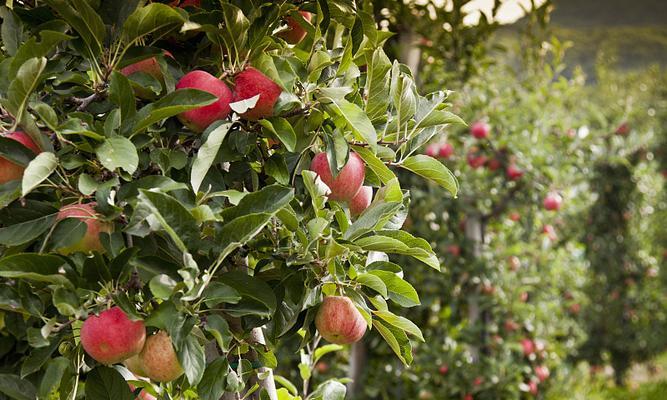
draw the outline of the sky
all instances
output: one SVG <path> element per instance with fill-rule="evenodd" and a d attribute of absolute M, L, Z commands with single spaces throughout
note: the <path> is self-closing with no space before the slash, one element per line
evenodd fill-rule
<path fill-rule="evenodd" d="M 524 14 L 521 5 L 529 9 L 530 5 L 530 0 L 505 0 L 499 9 L 496 20 L 502 23 L 511 23 L 522 17 Z M 473 11 L 481 10 L 485 12 L 487 16 L 490 16 L 494 1 L 495 0 L 474 0 L 464 6 L 466 11 L 470 12 L 467 18 L 467 23 L 475 23 L 479 17 L 479 12 L 475 12 Z M 542 4 L 545 0 L 535 0 L 536 4 L 538 5 Z"/>

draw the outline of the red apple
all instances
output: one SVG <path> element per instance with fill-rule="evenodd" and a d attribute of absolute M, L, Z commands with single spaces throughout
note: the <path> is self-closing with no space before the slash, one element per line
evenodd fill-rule
<path fill-rule="evenodd" d="M 630 130 L 629 125 L 627 122 L 622 122 L 617 128 L 615 132 L 618 135 L 624 136 L 628 134 Z"/>
<path fill-rule="evenodd" d="M 181 8 L 184 8 L 189 6 L 192 7 L 201 7 L 201 0 L 185 0 L 179 1 L 181 0 L 175 0 L 170 3 L 171 6 L 177 6 Z"/>
<path fill-rule="evenodd" d="M 485 165 L 487 161 L 487 157 L 486 156 L 477 154 L 478 153 L 469 152 L 467 156 L 467 159 L 468 165 L 474 169 L 477 169 Z"/>
<path fill-rule="evenodd" d="M 297 44 L 301 42 L 305 37 L 307 35 L 307 31 L 299 24 L 295 18 L 289 16 L 284 19 L 287 25 L 287 29 L 279 33 L 278 36 L 285 40 L 288 43 L 293 44 Z M 300 13 L 306 21 L 310 22 L 312 18 L 312 13 L 305 11 L 299 11 L 299 15 Z"/>
<path fill-rule="evenodd" d="M 546 234 L 548 238 L 552 241 L 554 241 L 558 239 L 555 229 L 552 225 L 548 224 L 547 224 L 543 226 L 543 231 L 542 229 L 543 234 Z"/>
<path fill-rule="evenodd" d="M 550 372 L 547 366 L 541 365 L 537 365 L 534 369 L 535 374 L 539 380 L 541 382 L 543 382 L 550 377 Z"/>
<path fill-rule="evenodd" d="M 445 375 L 448 373 L 448 366 L 445 364 L 444 364 L 440 366 L 438 370 L 439 374 L 444 376 Z"/>
<path fill-rule="evenodd" d="M 482 293 L 486 295 L 493 295 L 495 292 L 495 288 L 493 285 L 489 284 L 484 284 L 481 289 Z"/>
<path fill-rule="evenodd" d="M 502 166 L 501 161 L 496 158 L 495 158 L 488 160 L 487 168 L 491 171 L 495 171 L 499 169 Z"/>
<path fill-rule="evenodd" d="M 581 311 L 580 310 L 581 307 L 579 303 L 575 303 L 569 306 L 569 310 L 571 313 L 576 315 L 577 314 Z"/>
<path fill-rule="evenodd" d="M 456 257 L 460 256 L 461 252 L 461 250 L 460 246 L 456 245 L 450 245 L 447 247 L 447 251 L 455 257 Z"/>
<path fill-rule="evenodd" d="M 513 332 L 517 330 L 520 326 L 515 321 L 511 319 L 507 319 L 506 321 L 505 319 L 504 326 L 505 330 L 509 332 Z"/>
<path fill-rule="evenodd" d="M 328 186 L 331 191 L 329 199 L 335 201 L 349 201 L 354 198 L 361 188 L 365 177 L 365 165 L 360 156 L 353 152 L 350 152 L 348 161 L 335 178 L 332 175 L 327 155 L 325 152 L 316 154 L 311 163 L 310 169 L 318 174 L 321 180 Z"/>
<path fill-rule="evenodd" d="M 488 138 L 490 131 L 490 126 L 486 123 L 482 121 L 477 121 L 471 125 L 470 131 L 473 136 L 478 139 Z"/>
<path fill-rule="evenodd" d="M 371 186 L 362 186 L 354 197 L 350 200 L 349 204 L 349 208 L 352 216 L 358 216 L 372 203 L 373 189 Z"/>
<path fill-rule="evenodd" d="M 156 57 L 150 57 L 152 58 L 145 59 L 129 65 L 121 69 L 121 73 L 126 76 L 129 76 L 135 73 L 142 72 L 152 76 L 153 77 L 158 80 L 163 80 L 163 75 L 160 66 Z"/>
<path fill-rule="evenodd" d="M 520 214 L 516 212 L 512 212 L 511 214 L 510 212 L 509 219 L 512 220 L 514 222 L 516 222 L 520 220 Z"/>
<path fill-rule="evenodd" d="M 83 349 L 95 360 L 104 364 L 114 364 L 125 360 L 139 353 L 143 348 L 146 338 L 145 327 L 143 321 L 133 321 L 118 307 L 112 307 L 111 309 L 104 311 L 97 316 L 91 315 L 84 322 L 80 331 L 80 338 Z"/>
<path fill-rule="evenodd" d="M 318 331 L 323 338 L 332 343 L 337 344 L 350 344 L 359 341 L 364 335 L 367 328 L 367 324 L 365 320 L 354 304 L 349 298 L 341 296 L 329 296 L 325 297 L 316 314 L 315 323 Z"/>
<path fill-rule="evenodd" d="M 254 108 L 251 109 L 240 115 L 247 120 L 256 120 L 269 117 L 273 115 L 273 108 L 281 93 L 282 89 L 275 82 L 259 71 L 251 67 L 244 70 L 235 77 L 234 102 L 252 98 L 259 94 L 259 98 Z"/>
<path fill-rule="evenodd" d="M 472 394 L 467 394 L 464 396 L 464 400 L 474 400 L 474 398 Z"/>
<path fill-rule="evenodd" d="M 509 180 L 510 180 L 514 181 L 520 179 L 523 175 L 525 173 L 514 164 L 510 164 L 507 168 L 506 170 L 506 174 Z"/>
<path fill-rule="evenodd" d="M 485 380 L 481 377 L 476 377 L 473 382 L 473 385 L 476 386 L 481 386 L 484 381 Z"/>
<path fill-rule="evenodd" d="M 545 209 L 551 211 L 555 211 L 559 210 L 561 206 L 563 201 L 562 197 L 558 193 L 554 192 L 550 192 L 545 198 L 543 202 L 543 205 Z"/>
<path fill-rule="evenodd" d="M 59 221 L 68 218 L 72 218 L 77 219 L 85 223 L 87 227 L 86 232 L 80 241 L 70 246 L 57 249 L 59 254 L 66 255 L 76 252 L 88 252 L 95 251 L 103 253 L 105 250 L 100 240 L 100 233 L 104 232 L 109 233 L 113 231 L 113 224 L 100 220 L 101 216 L 95 211 L 96 202 L 78 203 L 68 205 L 61 208 L 56 219 Z"/>
<path fill-rule="evenodd" d="M 524 356 L 529 356 L 535 352 L 535 347 L 534 343 L 531 339 L 525 338 L 521 340 L 521 344 Z"/>
<path fill-rule="evenodd" d="M 139 356 L 144 371 L 147 377 L 156 382 L 167 382 L 172 381 L 181 376 L 184 372 L 177 358 L 171 339 L 165 331 L 159 331 L 146 339 L 145 344 Z"/>
<path fill-rule="evenodd" d="M 25 168 L 7 159 L 0 156 L 0 184 L 4 184 L 13 180 L 22 179 L 23 173 Z M 31 150 L 36 154 L 40 153 L 41 151 L 28 134 L 21 131 L 15 131 L 2 136 L 3 137 L 14 140 L 20 143 Z"/>
<path fill-rule="evenodd" d="M 440 147 L 438 152 L 438 156 L 441 158 L 447 159 L 453 155 L 454 151 L 453 145 L 449 143 L 443 143 Z"/>
<path fill-rule="evenodd" d="M 433 158 L 438 157 L 440 149 L 440 145 L 436 143 L 432 143 L 427 146 L 427 147 L 425 151 L 425 154 Z"/>
<path fill-rule="evenodd" d="M 216 96 L 218 100 L 211 104 L 186 111 L 178 115 L 179 120 L 186 126 L 194 132 L 201 133 L 210 125 L 215 121 L 224 119 L 230 114 L 231 110 L 229 105 L 232 100 L 233 96 L 232 92 L 224 82 L 205 71 L 195 70 L 184 75 L 176 85 L 176 89 L 183 89 L 190 88 L 205 91 Z"/>
<path fill-rule="evenodd" d="M 524 291 L 525 292 L 521 292 L 519 298 L 520 301 L 525 303 L 527 302 L 529 298 L 529 294 L 528 293 Z"/>
<path fill-rule="evenodd" d="M 322 361 L 318 361 L 315 367 L 315 368 L 318 372 L 323 374 L 324 373 L 328 372 L 329 368 L 329 366 L 326 362 Z"/>
<path fill-rule="evenodd" d="M 538 385 L 536 382 L 532 381 L 531 380 L 528 384 L 529 390 L 530 393 L 535 396 L 538 394 Z"/>

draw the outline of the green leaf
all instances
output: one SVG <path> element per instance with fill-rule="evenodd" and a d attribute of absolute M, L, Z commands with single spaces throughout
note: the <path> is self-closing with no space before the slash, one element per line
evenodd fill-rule
<path fill-rule="evenodd" d="M 368 144 L 373 153 L 376 151 L 377 145 L 377 134 L 371 122 L 365 112 L 357 105 L 342 98 L 328 98 L 324 97 L 322 100 L 331 102 L 326 105 L 330 112 L 342 116 L 347 122 L 349 127 L 355 135 L 356 138 Z"/>
<path fill-rule="evenodd" d="M 391 62 L 381 47 L 378 47 L 373 53 L 371 59 L 367 60 L 368 70 L 366 82 L 366 93 L 368 93 L 365 110 L 368 116 L 372 122 L 379 121 L 386 117 L 386 112 L 389 105 L 389 78 L 388 73 L 391 68 Z"/>
<path fill-rule="evenodd" d="M 12 79 L 7 96 L 7 101 L 2 101 L 9 112 L 15 117 L 16 121 L 15 126 L 24 121 L 24 113 L 28 104 L 30 96 L 37 87 L 40 81 L 42 72 L 44 71 L 47 61 L 45 57 L 39 58 L 31 58 L 24 62 L 19 69 L 15 77 Z"/>
<path fill-rule="evenodd" d="M 231 123 L 223 123 L 211 131 L 208 136 L 205 143 L 201 146 L 193 162 L 190 181 L 194 192 L 198 192 L 205 177 L 213 163 L 224 140 L 231 126 Z"/>
<path fill-rule="evenodd" d="M 8 8 L 3 6 L 4 7 L 0 7 L 0 19 L 2 19 L 1 36 L 2 42 L 5 49 L 10 56 L 15 56 L 19 46 L 23 41 L 23 27 L 20 18 Z"/>
<path fill-rule="evenodd" d="M 425 341 L 422 334 L 420 329 L 411 321 L 406 318 L 396 315 L 388 311 L 373 311 L 373 314 L 379 317 L 388 323 L 412 335 L 424 343 Z"/>
<path fill-rule="evenodd" d="M 153 277 L 149 282 L 149 287 L 152 293 L 156 298 L 164 300 L 168 299 L 172 295 L 173 291 L 177 284 L 177 282 L 166 274 L 160 274 Z"/>
<path fill-rule="evenodd" d="M 217 97 L 211 93 L 195 89 L 180 89 L 164 96 L 160 99 L 143 107 L 137 113 L 132 119 L 131 123 L 123 124 L 122 131 L 125 136 L 137 134 L 153 124 L 186 111 L 208 105 L 216 101 Z"/>
<path fill-rule="evenodd" d="M 106 29 L 101 18 L 86 0 L 46 0 L 47 4 L 54 8 L 81 37 L 89 48 L 89 59 L 95 58 L 101 51 L 106 37 Z"/>
<path fill-rule="evenodd" d="M 73 316 L 78 314 L 81 309 L 78 294 L 72 290 L 63 287 L 59 287 L 54 290 L 53 299 L 53 305 L 57 308 L 59 313 L 66 316 Z M 85 312 L 81 313 L 81 314 L 85 315 Z"/>
<path fill-rule="evenodd" d="M 6 183 L 0 186 L 0 209 L 4 208 L 20 197 L 21 197 L 21 193 L 20 186 L 21 182 L 18 180 L 14 180 Z"/>
<path fill-rule="evenodd" d="M 39 31 L 39 42 L 37 36 L 31 38 L 20 46 L 16 54 L 13 58 L 8 72 L 10 76 L 15 76 L 21 65 L 29 59 L 34 58 L 47 57 L 60 42 L 74 38 L 61 32 L 48 30 Z"/>
<path fill-rule="evenodd" d="M 143 37 L 157 31 L 173 26 L 175 27 L 187 21 L 176 9 L 165 4 L 152 3 L 146 6 L 138 8 L 131 14 L 123 24 L 122 29 L 122 38 L 125 43 L 132 43 L 137 41 Z"/>
<path fill-rule="evenodd" d="M 379 277 L 369 273 L 362 273 L 358 274 L 355 280 L 361 284 L 368 287 L 381 294 L 382 296 L 387 297 L 388 295 L 386 286 L 382 279 L 379 278 Z"/>
<path fill-rule="evenodd" d="M 51 241 L 50 245 L 52 249 L 60 249 L 69 247 L 74 245 L 80 241 L 83 238 L 87 231 L 87 226 L 85 222 L 76 218 L 66 218 L 57 223 L 57 224 L 50 236 Z"/>
<path fill-rule="evenodd" d="M 345 400 L 346 393 L 346 389 L 345 385 L 335 380 L 327 380 L 318 386 L 309 397 L 310 400 Z"/>
<path fill-rule="evenodd" d="M 260 125 L 276 136 L 289 152 L 294 152 L 297 143 L 296 134 L 292 126 L 285 118 L 277 117 L 266 119 L 259 120 Z"/>
<path fill-rule="evenodd" d="M 28 165 L 35 156 L 34 152 L 17 141 L 6 137 L 0 136 L 0 156 L 5 159 L 13 163 L 24 167 Z"/>
<path fill-rule="evenodd" d="M 377 331 L 385 340 L 389 346 L 403 363 L 407 366 L 409 364 L 402 354 L 401 346 L 396 338 L 390 329 L 379 320 L 373 319 L 373 325 Z"/>
<path fill-rule="evenodd" d="M 57 213 L 52 213 L 35 219 L 7 226 L 0 229 L 0 244 L 7 246 L 15 246 L 29 242 L 35 239 L 50 228 L 55 221 Z"/>
<path fill-rule="evenodd" d="M 226 380 L 226 376 L 229 370 L 229 365 L 227 359 L 222 357 L 216 359 L 207 366 L 200 382 L 197 387 L 197 394 L 201 400 L 219 400 L 225 392 Z"/>
<path fill-rule="evenodd" d="M 85 392 L 86 400 L 134 400 L 134 396 L 124 378 L 116 369 L 102 366 L 98 366 L 88 373 L 86 377 Z"/>
<path fill-rule="evenodd" d="M 258 278 L 239 271 L 230 271 L 220 276 L 220 281 L 235 289 L 243 298 L 248 298 L 257 301 L 265 306 L 269 311 L 270 316 L 275 312 L 277 305 L 275 294 L 269 285 L 265 282 Z"/>
<path fill-rule="evenodd" d="M 136 147 L 129 139 L 120 136 L 116 136 L 111 138 L 106 139 L 96 150 L 97 157 L 104 167 L 111 171 L 115 171 L 117 168 L 121 168 L 132 175 L 138 167 L 139 159 Z"/>
<path fill-rule="evenodd" d="M 112 71 L 109 87 L 109 99 L 120 107 L 121 122 L 132 118 L 136 112 L 136 104 L 134 92 L 131 85 L 130 80 L 118 71 Z"/>
<path fill-rule="evenodd" d="M 141 203 L 147 206 L 153 215 L 178 247 L 184 253 L 188 252 L 188 246 L 185 244 L 194 245 L 198 244 L 199 238 L 199 229 L 196 220 L 188 210 L 179 202 L 174 198 L 166 194 L 154 191 L 140 189 L 139 199 Z"/>
<path fill-rule="evenodd" d="M 55 154 L 48 152 L 43 152 L 39 154 L 29 163 L 24 172 L 22 180 L 22 196 L 24 197 L 51 175 L 56 168 L 58 162 Z"/>
<path fill-rule="evenodd" d="M 258 191 L 249 193 L 241 199 L 238 205 L 234 207 L 226 208 L 220 215 L 227 221 L 250 214 L 269 213 L 273 214 L 284 207 L 288 205 L 290 201 L 294 198 L 294 189 L 292 188 L 274 184 L 265 187 Z"/>
<path fill-rule="evenodd" d="M 16 375 L 4 373 L 5 374 L 0 374 L 0 392 L 16 400 L 33 400 L 37 398 L 37 391 L 31 382 L 20 378 Z"/>
<path fill-rule="evenodd" d="M 378 223 L 395 214 L 401 207 L 403 203 L 395 202 L 381 202 L 373 204 L 361 214 L 359 218 L 345 231 L 343 238 L 347 240 L 353 240 L 363 235 L 372 231 L 377 227 Z"/>
<path fill-rule="evenodd" d="M 232 338 L 232 334 L 228 325 L 227 321 L 221 316 L 217 314 L 212 314 L 207 316 L 206 322 L 204 329 L 212 335 L 215 339 L 219 347 L 226 353 L 229 349 Z M 205 376 L 203 379 L 205 380 Z"/>
<path fill-rule="evenodd" d="M 381 270 L 371 270 L 367 274 L 375 275 L 384 282 L 389 298 L 402 307 L 412 307 L 421 304 L 416 290 L 407 282 L 395 273 L 393 272 Z"/>
<path fill-rule="evenodd" d="M 378 231 L 375 235 L 364 237 L 355 241 L 354 244 L 361 247 L 366 250 L 409 255 L 423 262 L 434 269 L 440 270 L 439 261 L 428 242 L 420 238 L 416 238 L 410 234 L 404 231 L 394 230 L 385 230 L 383 231 Z"/>
<path fill-rule="evenodd" d="M 440 162 L 434 158 L 424 155 L 417 155 L 406 158 L 399 166 L 434 182 L 450 192 L 456 198 L 459 188 L 458 181 L 451 171 Z"/>
<path fill-rule="evenodd" d="M 359 146 L 353 146 L 354 151 L 363 159 L 366 166 L 372 170 L 376 174 L 383 184 L 387 184 L 396 178 L 395 174 L 387 167 L 387 165 L 374 154 L 368 148 Z"/>
<path fill-rule="evenodd" d="M 6 256 L 0 259 L 0 277 L 9 278 L 19 278 L 51 283 L 62 284 L 69 287 L 72 286 L 70 282 L 60 271 L 61 268 L 65 263 L 64 259 L 53 255 L 26 253 Z"/>
<path fill-rule="evenodd" d="M 340 345 L 334 344 L 328 344 L 320 347 L 315 350 L 314 355 L 313 364 L 316 364 L 323 356 L 332 352 L 341 351 L 344 347 Z"/>
<path fill-rule="evenodd" d="M 82 173 L 79 177 L 78 184 L 78 188 L 81 193 L 87 196 L 94 194 L 97 189 L 99 185 L 97 181 L 92 177 L 86 173 Z"/>
<path fill-rule="evenodd" d="M 70 360 L 64 357 L 58 357 L 49 361 L 43 377 L 40 383 L 38 393 L 39 398 L 48 398 L 49 393 L 57 391 L 61 384 L 62 378 L 64 374 L 70 365 Z"/>
<path fill-rule="evenodd" d="M 219 257 L 222 259 L 226 258 L 232 251 L 239 247 L 244 245 L 261 232 L 265 225 L 269 222 L 273 215 L 265 212 L 260 214 L 254 214 L 246 215 L 236 218 L 222 227 L 219 233 L 221 251 Z"/>
<path fill-rule="evenodd" d="M 185 339 L 181 348 L 177 350 L 178 359 L 191 386 L 196 386 L 201 380 L 203 376 L 206 364 L 204 351 L 202 347 L 194 336 L 188 335 Z"/>

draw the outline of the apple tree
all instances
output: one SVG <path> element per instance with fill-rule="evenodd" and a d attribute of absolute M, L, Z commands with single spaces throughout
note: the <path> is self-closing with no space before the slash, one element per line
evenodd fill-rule
<path fill-rule="evenodd" d="M 396 255 L 418 260 L 422 268 L 440 270 L 441 264 L 428 242 L 403 230 L 411 193 L 395 177 L 399 170 L 433 182 L 456 196 L 458 180 L 442 163 L 416 151 L 438 133 L 463 121 L 451 112 L 446 90 L 420 96 L 409 68 L 387 58 L 382 46 L 392 34 L 377 28 L 368 3 L 339 0 L 261 2 L 196 0 L 162 2 L 94 0 L 10 0 L 1 8 L 0 141 L 0 397 L 15 399 L 196 399 L 245 398 L 294 399 L 343 399 L 346 387 L 335 377 L 312 389 L 308 381 L 317 359 L 367 335 L 385 342 L 403 364 L 412 364 L 412 341 L 425 341 L 419 327 L 396 311 L 419 304 L 417 292 L 405 280 Z M 302 351 L 299 385 L 272 374 L 278 362 L 273 349 L 285 342 Z"/>

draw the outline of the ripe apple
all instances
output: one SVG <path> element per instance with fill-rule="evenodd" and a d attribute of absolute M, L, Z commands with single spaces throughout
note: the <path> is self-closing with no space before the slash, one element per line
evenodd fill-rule
<path fill-rule="evenodd" d="M 350 200 L 349 204 L 349 208 L 352 216 L 358 216 L 372 203 L 373 189 L 371 186 L 362 186 L 354 197 Z"/>
<path fill-rule="evenodd" d="M 288 44 L 297 44 L 301 42 L 305 37 L 307 35 L 307 31 L 299 24 L 295 18 L 289 16 L 284 19 L 287 25 L 287 29 L 279 33 L 278 36 L 285 40 Z M 305 11 L 299 11 L 299 13 L 306 21 L 310 22 L 312 18 L 312 13 Z"/>
<path fill-rule="evenodd" d="M 216 96 L 218 100 L 211 104 L 186 111 L 178 115 L 178 119 L 187 127 L 193 131 L 199 133 L 203 132 L 209 125 L 218 120 L 225 119 L 231 112 L 230 104 L 232 101 L 233 95 L 230 89 L 224 82 L 207 72 L 199 70 L 195 70 L 186 74 L 180 79 L 176 85 L 176 89 L 183 89 L 190 88 L 205 91 Z"/>
<path fill-rule="evenodd" d="M 348 298 L 343 296 L 327 296 L 324 299 L 317 312 L 315 319 L 315 324 L 320 335 L 329 342 L 336 344 L 350 344 L 358 341 L 364 336 L 367 327 L 367 323 L 352 301 Z"/>
<path fill-rule="evenodd" d="M 622 122 L 617 128 L 615 132 L 617 135 L 624 136 L 628 134 L 630 130 L 629 124 L 626 122 Z"/>
<path fill-rule="evenodd" d="M 488 160 L 487 168 L 491 171 L 495 171 L 499 169 L 502 165 L 500 160 L 496 158 L 495 158 Z"/>
<path fill-rule="evenodd" d="M 107 222 L 100 220 L 100 216 L 95 210 L 96 202 L 78 203 L 68 205 L 61 208 L 56 219 L 59 221 L 68 218 L 75 218 L 85 223 L 87 227 L 86 232 L 80 241 L 70 246 L 57 249 L 59 254 L 66 255 L 76 252 L 88 252 L 95 251 L 103 253 L 105 250 L 100 240 L 100 233 L 104 232 L 109 233 L 113 231 L 113 225 Z"/>
<path fill-rule="evenodd" d="M 147 377 L 156 382 L 167 382 L 172 381 L 181 376 L 184 372 L 177 358 L 171 339 L 165 331 L 159 331 L 146 339 L 145 344 L 139 356 L 141 364 Z"/>
<path fill-rule="evenodd" d="M 4 184 L 13 180 L 21 179 L 25 168 L 23 166 L 16 164 L 9 160 L 0 156 L 0 184 Z M 41 151 L 28 134 L 21 131 L 15 131 L 2 136 L 3 137 L 17 141 L 34 152 L 35 154 L 39 154 Z"/>
<path fill-rule="evenodd" d="M 439 156 L 440 149 L 440 145 L 437 143 L 432 143 L 427 146 L 427 147 L 425 151 L 425 154 L 431 157 L 435 158 Z"/>
<path fill-rule="evenodd" d="M 526 303 L 528 301 L 529 297 L 529 296 L 528 292 L 524 292 L 526 291 L 522 292 L 521 291 L 519 298 L 520 301 Z"/>
<path fill-rule="evenodd" d="M 512 212 L 511 214 L 510 212 L 509 218 L 511 221 L 516 222 L 520 220 L 520 214 L 516 212 Z"/>
<path fill-rule="evenodd" d="M 478 139 L 483 139 L 488 137 L 490 132 L 490 126 L 486 123 L 482 121 L 477 121 L 471 125 L 470 131 L 473 136 Z"/>
<path fill-rule="evenodd" d="M 455 257 L 456 257 L 460 256 L 461 252 L 461 250 L 460 246 L 456 245 L 450 245 L 447 247 L 447 251 Z"/>
<path fill-rule="evenodd" d="M 445 375 L 448 373 L 448 366 L 445 364 L 444 364 L 440 366 L 438 370 L 439 374 L 444 376 Z"/>
<path fill-rule="evenodd" d="M 454 151 L 453 145 L 449 143 L 443 143 L 440 147 L 438 152 L 438 156 L 441 158 L 447 159 L 451 157 L 453 155 Z"/>
<path fill-rule="evenodd" d="M 251 67 L 239 73 L 235 78 L 234 100 L 235 102 L 251 98 L 259 94 L 259 98 L 254 108 L 251 109 L 240 115 L 247 120 L 256 120 L 269 117 L 273 115 L 273 109 L 276 102 L 282 91 L 282 89 L 273 81 L 261 72 Z"/>
<path fill-rule="evenodd" d="M 496 289 L 495 288 L 493 285 L 489 284 L 484 284 L 481 289 L 482 293 L 486 295 L 492 295 L 494 294 Z"/>
<path fill-rule="evenodd" d="M 551 211 L 555 211 L 559 210 L 561 206 L 563 201 L 562 197 L 558 193 L 554 192 L 550 192 L 545 198 L 543 202 L 543 205 L 545 209 Z"/>
<path fill-rule="evenodd" d="M 543 234 L 546 234 L 548 238 L 552 241 L 554 241 L 558 239 L 555 229 L 552 225 L 548 224 L 547 224 L 543 226 L 543 231 L 542 229 Z"/>
<path fill-rule="evenodd" d="M 569 306 L 569 310 L 571 313 L 576 315 L 579 314 L 581 306 L 579 303 L 574 303 Z"/>
<path fill-rule="evenodd" d="M 531 339 L 525 338 L 521 340 L 521 344 L 524 356 L 529 356 L 535 352 L 535 347 L 534 343 Z"/>
<path fill-rule="evenodd" d="M 464 396 L 464 400 L 474 400 L 474 398 L 472 394 L 467 394 Z"/>
<path fill-rule="evenodd" d="M 185 0 L 179 1 L 181 0 L 175 0 L 170 3 L 171 6 L 177 6 L 181 8 L 184 8 L 189 6 L 192 7 L 201 7 L 201 0 Z"/>
<path fill-rule="evenodd" d="M 101 312 L 98 316 L 92 315 L 85 320 L 80 331 L 80 338 L 83 348 L 92 358 L 101 363 L 110 365 L 123 361 L 139 353 L 142 349 L 146 340 L 145 327 L 143 321 L 133 321 L 118 307 L 113 307 L 108 310 Z"/>
<path fill-rule="evenodd" d="M 316 154 L 311 163 L 310 169 L 318 174 L 321 180 L 328 186 L 331 191 L 329 199 L 335 201 L 348 201 L 352 200 L 361 188 L 365 177 L 365 165 L 360 156 L 353 152 L 350 152 L 348 161 L 335 178 L 332 175 L 327 154 L 323 152 Z"/>
<path fill-rule="evenodd" d="M 529 390 L 530 393 L 535 396 L 538 394 L 538 385 L 536 382 L 532 381 L 531 380 L 528 384 Z"/>
<path fill-rule="evenodd" d="M 511 319 L 507 319 L 506 321 L 505 319 L 504 326 L 505 330 L 509 332 L 513 332 L 517 330 L 520 327 L 518 323 Z"/>
<path fill-rule="evenodd" d="M 514 164 L 510 164 L 507 168 L 506 170 L 506 174 L 509 180 L 515 181 L 519 179 L 523 176 L 524 172 L 520 169 Z"/>
<path fill-rule="evenodd" d="M 471 152 L 469 152 L 467 156 L 467 159 L 468 165 L 474 169 L 477 169 L 485 165 L 487 161 L 487 157 L 486 156 Z"/>
<path fill-rule="evenodd" d="M 329 368 L 329 366 L 326 362 L 322 361 L 318 361 L 315 367 L 315 368 L 318 372 L 323 374 L 324 373 L 328 372 Z"/>
<path fill-rule="evenodd" d="M 543 382 L 550 377 L 550 372 L 547 366 L 541 365 L 537 365 L 534 369 L 535 374 L 539 380 L 541 382 Z"/>
<path fill-rule="evenodd" d="M 473 385 L 476 386 L 481 386 L 484 381 L 485 380 L 481 377 L 476 377 L 473 382 Z"/>

